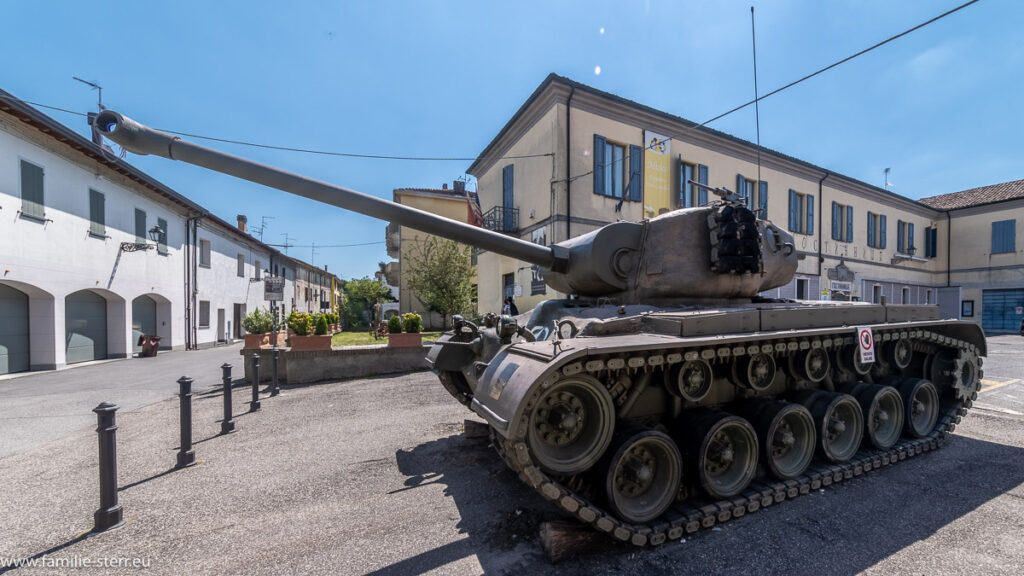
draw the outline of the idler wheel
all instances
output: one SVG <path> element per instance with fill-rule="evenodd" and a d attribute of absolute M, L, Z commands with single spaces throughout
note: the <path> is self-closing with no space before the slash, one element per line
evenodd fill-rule
<path fill-rule="evenodd" d="M 690 420 L 684 432 L 687 440 L 688 460 L 696 464 L 696 473 L 700 484 L 707 494 L 715 498 L 727 498 L 740 493 L 746 488 L 756 473 L 758 450 L 757 435 L 751 424 L 739 416 L 713 411 L 695 411 L 694 418 Z"/>
<path fill-rule="evenodd" d="M 821 382 L 828 374 L 831 366 L 828 354 L 823 348 L 812 348 L 798 353 L 795 358 L 795 368 L 800 376 L 814 383 Z"/>
<path fill-rule="evenodd" d="M 690 402 L 697 402 L 706 397 L 712 386 L 712 368 L 705 360 L 694 360 L 675 365 L 667 372 L 668 376 L 667 388 L 670 392 Z"/>
<path fill-rule="evenodd" d="M 626 522 L 643 523 L 658 517 L 674 502 L 679 491 L 682 474 L 682 459 L 676 444 L 668 435 L 655 430 L 629 425 L 616 432 L 607 457 L 605 488 L 609 507 L 615 515 Z"/>
<path fill-rule="evenodd" d="M 758 391 L 764 391 L 773 383 L 776 373 L 776 362 L 770 354 L 758 353 L 753 355 L 741 356 L 735 364 L 734 381 L 742 386 Z"/>
<path fill-rule="evenodd" d="M 813 416 L 819 441 L 819 449 L 824 456 L 833 462 L 842 462 L 851 458 L 859 448 L 862 439 L 864 424 L 862 410 L 856 399 L 847 394 L 835 393 L 823 391 L 803 391 L 796 395 L 795 400 L 805 406 Z"/>
<path fill-rule="evenodd" d="M 886 343 L 885 350 L 887 357 L 892 361 L 894 365 L 901 369 L 904 369 L 910 366 L 912 360 L 913 350 L 910 339 L 902 338 L 897 340 Z"/>
<path fill-rule="evenodd" d="M 930 433 L 934 428 L 938 417 L 939 405 L 938 393 L 935 387 L 930 381 L 916 378 L 909 378 L 902 381 L 900 391 L 905 408 L 906 432 L 910 435 L 917 438 L 923 437 Z"/>
<path fill-rule="evenodd" d="M 558 474 L 575 474 L 589 469 L 599 460 L 611 441 L 615 422 L 615 412 L 612 398 L 604 386 L 597 380 L 584 376 L 574 376 L 560 380 L 544 391 L 530 412 L 527 442 L 532 453 L 540 465 L 549 471 Z"/>
<path fill-rule="evenodd" d="M 876 448 L 885 449 L 890 448 L 898 441 L 903 429 L 904 421 L 904 407 L 902 399 L 898 390 L 891 386 L 860 383 L 848 389 L 848 393 L 856 398 L 861 407 L 865 420 L 865 439 Z"/>
<path fill-rule="evenodd" d="M 813 458 L 816 445 L 815 423 L 811 414 L 803 405 L 781 401 L 765 401 L 746 404 L 744 410 L 756 432 L 761 450 L 760 456 L 762 464 L 778 479 L 792 479 L 803 473 Z"/>
<path fill-rule="evenodd" d="M 848 371 L 860 376 L 867 375 L 871 370 L 873 364 L 861 362 L 860 351 L 858 346 L 838 349 L 836 352 L 837 357 L 841 366 Z"/>

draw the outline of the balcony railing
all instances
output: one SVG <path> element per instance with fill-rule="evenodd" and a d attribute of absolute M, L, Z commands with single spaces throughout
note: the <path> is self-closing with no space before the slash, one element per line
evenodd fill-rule
<path fill-rule="evenodd" d="M 519 217 L 519 209 L 510 207 L 496 206 L 488 210 L 484 215 L 484 227 L 490 230 L 507 233 L 517 233 L 519 229 L 518 221 Z"/>

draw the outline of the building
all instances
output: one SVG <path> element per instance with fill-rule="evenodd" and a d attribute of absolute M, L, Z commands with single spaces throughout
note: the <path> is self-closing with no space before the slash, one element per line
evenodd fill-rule
<path fill-rule="evenodd" d="M 385 265 L 386 283 L 397 286 L 398 309 L 401 313 L 416 312 L 423 316 L 424 326 L 429 329 L 441 329 L 443 320 L 441 314 L 427 311 L 416 295 L 415 291 L 408 288 L 406 279 L 401 272 L 402 263 L 410 260 L 416 252 L 417 245 L 432 235 L 391 222 L 387 227 L 386 242 L 388 255 L 399 260 Z M 470 200 L 475 202 L 475 194 L 466 192 L 464 181 L 454 181 L 451 189 L 444 183 L 440 189 L 416 188 L 402 188 L 393 190 L 393 199 L 395 203 L 402 204 L 464 223 L 469 221 Z"/>
<path fill-rule="evenodd" d="M 326 266 L 322 269 L 291 257 L 292 268 L 295 272 L 294 295 L 291 300 L 291 308 L 300 312 L 313 313 L 330 312 L 336 308 L 339 290 L 336 276 L 328 272 Z"/>
<path fill-rule="evenodd" d="M 0 229 L 0 374 L 30 370 L 59 369 L 72 364 L 94 360 L 128 357 L 139 351 L 138 338 L 142 334 L 159 336 L 161 349 L 197 349 L 231 341 L 244 333 L 240 321 L 248 311 L 265 305 L 262 280 L 269 270 L 286 275 L 286 291 L 295 291 L 295 271 L 306 264 L 288 258 L 247 234 L 243 215 L 236 226 L 215 217 L 199 205 L 115 156 L 108 147 L 98 145 L 7 93 L 0 90 L 0 216 L 5 220 Z"/>
<path fill-rule="evenodd" d="M 749 142 L 553 74 L 547 77 L 488 145 L 466 172 L 476 177 L 486 227 L 526 240 L 546 244 L 577 236 L 617 220 L 637 221 L 680 208 L 708 203 L 708 191 L 687 183 L 691 181 L 739 191 L 760 214 L 792 231 L 801 259 L 796 277 L 789 284 L 764 295 L 783 298 L 882 301 L 893 303 L 938 304 L 946 318 L 961 315 L 961 289 L 975 273 L 969 263 L 987 249 L 977 234 L 995 215 L 984 208 L 964 208 L 953 227 L 981 243 L 970 253 L 957 253 L 970 243 L 950 236 L 951 217 L 946 211 L 772 150 L 761 149 Z M 521 310 L 527 310 L 543 300 L 564 295 L 550 293 L 534 267 L 494 253 L 482 252 L 478 258 L 480 311 L 499 311 L 503 297 L 514 295 Z M 998 268 L 1015 257 L 988 254 L 991 264 Z M 1012 270 L 986 270 L 1011 284 Z M 1010 224 L 1000 224 L 1000 238 L 1006 238 Z M 999 208 L 1015 208 L 1017 200 L 1007 200 Z"/>

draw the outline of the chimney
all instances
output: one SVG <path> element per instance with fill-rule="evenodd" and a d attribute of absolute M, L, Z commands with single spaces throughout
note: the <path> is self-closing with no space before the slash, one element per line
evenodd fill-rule
<path fill-rule="evenodd" d="M 324 264 L 324 271 L 327 272 L 328 270 L 328 265 L 326 264 Z"/>
<path fill-rule="evenodd" d="M 465 193 L 465 181 L 459 180 L 454 180 L 453 183 L 453 188 L 455 192 L 460 193 Z"/>
<path fill-rule="evenodd" d="M 442 190 L 447 190 L 448 188 L 448 187 L 447 183 L 443 183 L 442 186 Z"/>
<path fill-rule="evenodd" d="M 237 226 L 240 231 L 244 233 L 247 231 L 247 217 L 240 213 L 237 217 Z"/>

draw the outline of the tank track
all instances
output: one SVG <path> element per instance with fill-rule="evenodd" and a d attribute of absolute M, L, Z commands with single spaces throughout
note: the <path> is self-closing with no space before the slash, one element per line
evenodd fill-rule
<path fill-rule="evenodd" d="M 505 461 L 523 482 L 535 489 L 542 497 L 596 530 L 639 547 L 656 546 L 729 521 L 770 506 L 830 487 L 943 446 L 976 397 L 982 372 L 977 369 L 974 382 L 961 384 L 952 394 L 956 399 L 951 401 L 948 389 L 943 395 L 935 428 L 925 437 L 913 439 L 903 438 L 887 450 L 861 448 L 850 460 L 840 463 L 821 463 L 817 457 L 802 476 L 784 481 L 758 475 L 741 495 L 725 500 L 689 499 L 676 502 L 659 518 L 644 524 L 631 524 L 620 520 L 569 486 L 576 483 L 575 477 L 558 478 L 548 475 L 534 459 L 524 439 L 504 439 L 492 431 L 492 442 Z M 898 337 L 912 337 L 915 352 L 940 349 L 959 350 L 980 366 L 977 348 L 971 343 L 926 330 L 883 330 L 878 343 Z M 798 338 L 794 349 L 790 337 L 781 349 L 777 341 L 772 350 L 783 353 L 803 348 L 800 342 L 811 338 Z M 852 337 L 831 338 L 831 345 L 840 346 L 852 343 Z M 571 364 L 561 369 L 566 374 L 579 374 L 579 368 Z M 530 403 L 541 395 L 538 389 Z M 957 367 L 962 366 L 963 360 L 957 360 Z M 660 364 L 661 358 L 655 358 L 655 364 Z"/>

